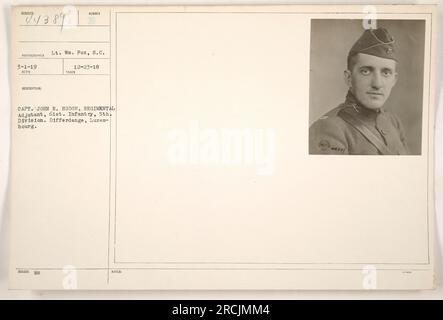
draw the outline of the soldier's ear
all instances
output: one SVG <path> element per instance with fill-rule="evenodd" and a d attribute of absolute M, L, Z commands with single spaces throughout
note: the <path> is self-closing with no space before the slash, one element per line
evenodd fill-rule
<path fill-rule="evenodd" d="M 398 78 L 398 74 L 396 71 L 394 74 L 394 87 L 397 82 Z"/>
<path fill-rule="evenodd" d="M 347 70 L 345 70 L 344 73 L 344 79 L 345 83 L 348 87 L 349 88 L 353 87 L 352 86 L 352 82 L 351 71 Z"/>
<path fill-rule="evenodd" d="M 395 61 L 394 76 L 394 83 L 393 85 L 394 87 L 397 82 L 398 78 L 398 71 L 397 73 L 398 67 L 398 63 L 399 62 Z"/>

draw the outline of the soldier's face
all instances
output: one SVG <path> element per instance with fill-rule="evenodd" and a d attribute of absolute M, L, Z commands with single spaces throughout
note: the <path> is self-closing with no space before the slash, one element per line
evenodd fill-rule
<path fill-rule="evenodd" d="M 391 59 L 381 58 L 376 56 L 359 53 L 355 58 L 356 59 L 352 70 L 345 71 L 345 79 L 351 91 L 361 104 L 370 109 L 377 109 L 382 107 L 389 96 L 397 80 L 396 65 L 396 61 Z"/>

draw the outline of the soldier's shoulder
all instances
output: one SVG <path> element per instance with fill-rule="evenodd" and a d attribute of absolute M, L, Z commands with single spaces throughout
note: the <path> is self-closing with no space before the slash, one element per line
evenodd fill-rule
<path fill-rule="evenodd" d="M 332 130 L 333 131 L 343 129 L 347 126 L 343 119 L 339 116 L 340 110 L 342 110 L 342 105 L 337 106 L 339 107 L 334 108 L 323 115 L 318 119 L 310 126 L 310 130 L 313 131 L 328 131 Z"/>
<path fill-rule="evenodd" d="M 339 111 L 341 110 L 341 106 L 333 109 L 321 117 L 310 126 L 309 131 L 309 146 L 310 154 L 344 154 L 348 153 L 347 130 L 347 126 L 343 119 L 339 115 Z"/>

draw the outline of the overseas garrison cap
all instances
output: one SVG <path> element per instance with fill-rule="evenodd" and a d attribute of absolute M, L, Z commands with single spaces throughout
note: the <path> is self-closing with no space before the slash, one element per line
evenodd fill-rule
<path fill-rule="evenodd" d="M 358 53 L 362 53 L 388 59 L 392 59 L 398 61 L 396 56 L 395 51 L 394 45 L 395 41 L 385 28 L 379 28 L 377 29 L 366 29 L 361 36 L 356 42 L 351 49 L 349 53 L 348 58 Z"/>

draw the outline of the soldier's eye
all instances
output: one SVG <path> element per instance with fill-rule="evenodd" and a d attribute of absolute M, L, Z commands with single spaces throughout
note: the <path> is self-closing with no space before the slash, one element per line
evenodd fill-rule
<path fill-rule="evenodd" d="M 370 70 L 367 68 L 362 68 L 361 70 L 360 68 L 360 73 L 363 75 L 368 75 L 370 74 Z"/>
<path fill-rule="evenodd" d="M 382 71 L 383 76 L 388 77 L 392 75 L 392 71 L 390 70 L 383 70 L 383 73 Z"/>

